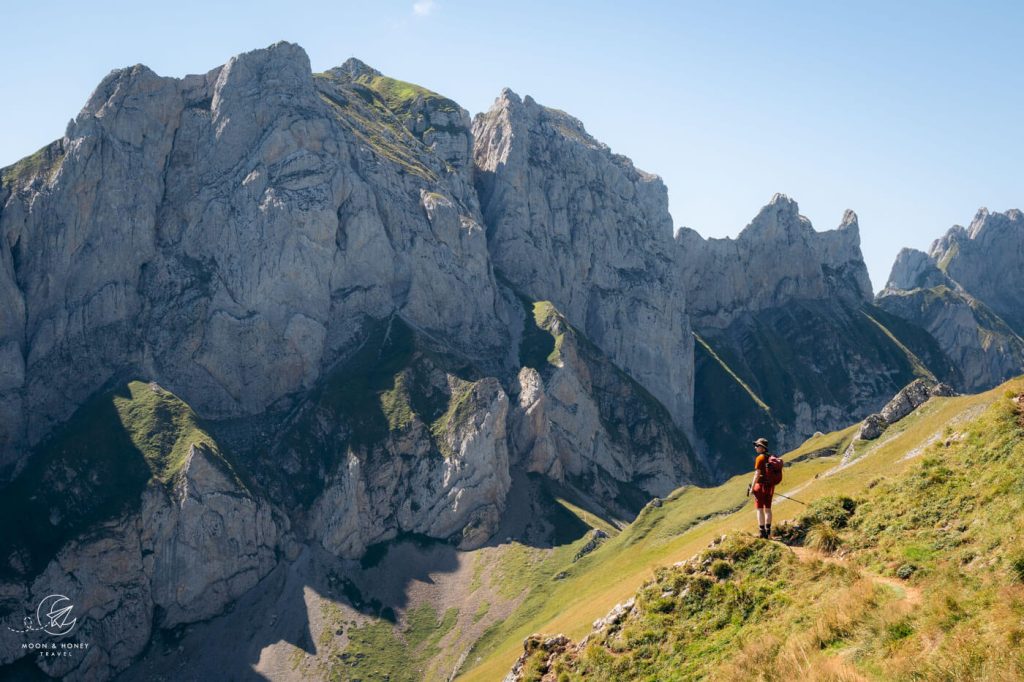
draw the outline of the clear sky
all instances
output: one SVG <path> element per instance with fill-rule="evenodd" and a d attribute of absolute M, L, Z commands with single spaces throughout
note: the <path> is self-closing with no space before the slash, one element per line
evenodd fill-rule
<path fill-rule="evenodd" d="M 106 72 L 139 62 L 170 76 L 205 72 L 238 53 L 285 39 L 304 46 L 316 71 L 331 68 L 353 55 L 391 76 L 424 85 L 458 101 L 473 114 L 488 108 L 503 85 L 579 117 L 593 135 L 666 181 L 674 224 L 693 227 L 706 236 L 735 236 L 776 191 L 793 196 L 818 230 L 835 228 L 847 207 L 860 216 L 862 246 L 875 289 L 881 289 L 897 251 L 904 245 L 924 249 L 954 223 L 967 224 L 981 205 L 997 211 L 1024 207 L 1024 2 L 763 2 L 492 2 L 445 0 L 220 3 L 216 2 L 3 1 L 0 11 L 0 166 L 10 164 L 59 136 Z"/>

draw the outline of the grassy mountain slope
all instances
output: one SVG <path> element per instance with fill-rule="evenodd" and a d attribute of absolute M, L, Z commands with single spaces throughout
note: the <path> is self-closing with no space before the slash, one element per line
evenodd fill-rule
<path fill-rule="evenodd" d="M 934 399 L 892 427 L 879 440 L 861 443 L 848 463 L 840 459 L 853 430 L 816 438 L 784 457 L 791 463 L 780 491 L 809 503 L 840 495 L 852 498 L 856 506 L 843 529 L 819 525 L 808 537 L 824 548 L 837 541 L 848 553 L 845 566 L 801 561 L 781 545 L 734 537 L 719 560 L 729 563 L 728 585 L 716 578 L 698 604 L 677 596 L 656 604 L 667 581 L 696 579 L 681 569 L 657 569 L 695 556 L 721 535 L 742 533 L 754 527 L 752 506 L 744 494 L 749 475 L 743 473 L 715 489 L 681 488 L 659 507 L 649 506 L 626 530 L 572 566 L 563 580 L 550 582 L 543 599 L 525 604 L 484 636 L 468 657 L 461 680 L 500 680 L 522 650 L 522 640 L 533 632 L 564 633 L 578 642 L 613 605 L 640 593 L 638 614 L 610 641 L 593 640 L 573 669 L 566 660 L 565 678 L 608 679 L 682 679 L 710 675 L 726 679 L 770 655 L 782 671 L 802 670 L 805 676 L 837 670 L 835 679 L 889 679 L 924 670 L 925 677 L 956 679 L 957 670 L 994 671 L 994 656 L 1010 649 L 1020 666 L 1024 594 L 1017 580 L 1024 564 L 1015 519 L 1022 510 L 1020 459 L 1024 452 L 1024 427 L 1019 406 L 1009 399 L 1024 392 L 1024 380 L 1019 379 L 981 395 Z M 863 579 L 861 571 L 888 578 L 903 576 L 922 591 L 923 604 L 908 610 L 897 592 Z M 799 520 L 807 509 L 793 502 L 777 498 L 776 523 Z M 755 635 L 763 625 L 775 633 L 765 646 Z M 936 656 L 934 664 L 923 662 L 928 651 Z M 817 511 L 836 505 L 818 501 Z M 700 624 L 686 617 L 700 612 Z"/>

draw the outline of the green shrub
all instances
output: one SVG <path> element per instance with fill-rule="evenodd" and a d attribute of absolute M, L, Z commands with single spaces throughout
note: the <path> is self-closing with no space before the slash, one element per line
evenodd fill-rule
<path fill-rule="evenodd" d="M 709 572 L 718 579 L 726 579 L 733 573 L 733 566 L 727 561 L 720 559 L 712 563 L 709 568 Z"/>
<path fill-rule="evenodd" d="M 910 636 L 914 632 L 913 627 L 907 619 L 903 619 L 889 624 L 886 628 L 885 638 L 888 643 L 892 643 Z"/>
<path fill-rule="evenodd" d="M 661 597 L 652 601 L 650 607 L 651 611 L 659 613 L 667 613 L 673 611 L 675 607 L 675 600 L 670 597 Z"/>
<path fill-rule="evenodd" d="M 807 511 L 801 518 L 801 525 L 810 528 L 819 523 L 826 523 L 834 529 L 841 529 L 846 527 L 857 506 L 856 501 L 846 496 L 827 496 L 811 503 Z"/>
<path fill-rule="evenodd" d="M 903 580 L 907 580 L 915 573 L 917 569 L 916 565 L 909 563 L 905 563 L 898 568 L 896 572 L 897 577 Z"/>

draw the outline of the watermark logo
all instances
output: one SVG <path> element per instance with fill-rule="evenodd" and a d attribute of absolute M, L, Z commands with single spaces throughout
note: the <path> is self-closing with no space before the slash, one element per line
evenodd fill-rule
<path fill-rule="evenodd" d="M 23 623 L 24 629 L 17 629 L 7 626 L 12 632 L 23 633 L 41 631 L 56 637 L 62 637 L 71 633 L 77 623 L 77 617 L 71 617 L 74 606 L 68 597 L 58 594 L 52 594 L 43 598 L 37 606 L 34 619 L 30 616 L 25 617 Z"/>

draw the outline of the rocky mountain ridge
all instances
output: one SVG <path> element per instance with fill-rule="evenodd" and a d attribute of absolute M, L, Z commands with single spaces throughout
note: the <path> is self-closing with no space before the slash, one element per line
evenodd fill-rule
<path fill-rule="evenodd" d="M 1000 214 L 981 208 L 968 227 L 954 226 L 941 238 L 936 240 L 927 254 L 913 249 L 904 249 L 897 257 L 885 288 L 878 294 L 876 301 L 879 306 L 927 330 L 937 341 L 959 372 L 946 380 L 961 390 L 974 391 L 989 388 L 1019 373 L 1024 367 L 1024 313 L 1020 302 L 1024 295 L 1017 273 L 1024 262 L 1024 214 L 1015 209 Z"/>

